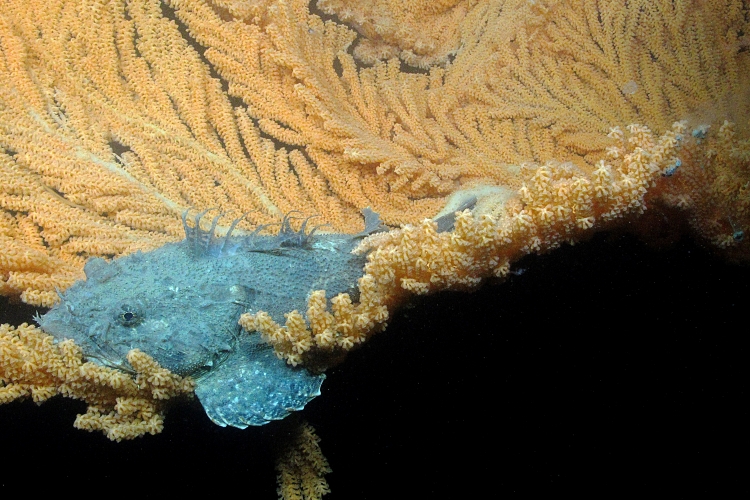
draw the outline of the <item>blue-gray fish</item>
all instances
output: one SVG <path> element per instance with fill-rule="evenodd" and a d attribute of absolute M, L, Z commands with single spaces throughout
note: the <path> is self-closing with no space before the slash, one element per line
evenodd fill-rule
<path fill-rule="evenodd" d="M 283 313 L 293 310 L 305 311 L 308 295 L 314 290 L 325 290 L 329 298 L 339 293 L 356 293 L 357 279 L 362 276 L 365 256 L 350 253 L 361 237 L 380 229 L 381 224 L 375 212 L 364 210 L 366 229 L 358 235 L 314 234 L 305 220 L 298 231 L 291 228 L 291 216 L 285 217 L 277 234 L 268 236 L 255 232 L 248 236 L 231 236 L 234 222 L 225 237 L 216 237 L 216 217 L 209 231 L 200 228 L 200 220 L 206 212 L 196 215 L 192 227 L 183 215 L 186 239 L 149 252 L 132 254 L 108 262 L 96 257 L 85 264 L 86 280 L 76 283 L 61 295 L 60 303 L 36 320 L 42 328 L 57 339 L 72 339 L 81 347 L 86 358 L 106 366 L 133 371 L 126 359 L 127 352 L 136 348 L 150 355 L 163 367 L 175 373 L 195 378 L 197 396 L 211 420 L 221 426 L 248 427 L 283 418 L 294 411 L 298 411 L 319 394 L 325 375 L 312 373 L 301 367 L 293 367 L 276 357 L 272 348 L 255 333 L 242 332 L 238 324 L 240 313 L 266 310 L 277 323 L 284 323 Z"/>

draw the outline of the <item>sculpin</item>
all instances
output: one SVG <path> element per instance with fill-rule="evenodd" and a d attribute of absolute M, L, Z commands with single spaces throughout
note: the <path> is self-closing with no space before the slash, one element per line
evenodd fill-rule
<path fill-rule="evenodd" d="M 311 373 L 301 367 L 293 367 L 275 356 L 272 348 L 260 338 L 260 334 L 243 332 L 238 324 L 240 313 L 267 311 L 276 322 L 284 323 L 283 313 L 296 309 L 304 312 L 310 291 L 325 290 L 329 298 L 341 292 L 356 293 L 357 280 L 362 274 L 366 256 L 351 254 L 361 237 L 379 229 L 381 225 L 376 213 L 365 209 L 366 230 L 357 235 L 313 234 L 306 219 L 299 230 L 292 229 L 290 214 L 285 217 L 277 234 L 269 236 L 260 234 L 261 228 L 248 236 L 231 236 L 236 220 L 223 238 L 215 234 L 218 217 L 214 218 L 210 230 L 201 229 L 200 222 L 206 212 L 198 213 L 189 225 L 187 215 L 182 215 L 186 239 L 148 252 L 131 254 L 108 262 L 99 258 L 90 259 L 85 266 L 86 279 L 76 283 L 61 295 L 60 303 L 36 320 L 42 328 L 57 339 L 72 339 L 82 348 L 86 359 L 114 368 L 132 370 L 125 358 L 129 350 L 137 348 L 153 357 L 161 366 L 181 375 L 188 375 L 196 379 L 196 394 L 211 420 L 221 426 L 247 427 L 261 425 L 299 410 L 319 394 L 324 375 Z"/>

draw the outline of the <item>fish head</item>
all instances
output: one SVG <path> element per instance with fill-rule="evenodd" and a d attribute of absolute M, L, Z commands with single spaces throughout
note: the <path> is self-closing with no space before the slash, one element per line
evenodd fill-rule
<path fill-rule="evenodd" d="M 232 351 L 240 330 L 237 320 L 248 300 L 249 290 L 214 272 L 210 259 L 195 261 L 180 244 L 172 244 L 147 253 L 137 253 L 108 262 L 99 258 L 89 260 L 84 269 L 86 277 L 61 294 L 61 302 L 37 320 L 44 330 L 58 339 L 72 339 L 81 346 L 86 357 L 106 366 L 128 370 L 126 355 L 132 349 L 139 349 L 150 355 L 163 367 L 180 375 L 198 376 L 202 372 L 210 369 Z"/>

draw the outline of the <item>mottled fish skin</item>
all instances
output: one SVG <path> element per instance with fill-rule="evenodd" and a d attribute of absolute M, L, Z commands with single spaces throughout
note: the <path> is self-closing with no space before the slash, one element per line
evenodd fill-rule
<path fill-rule="evenodd" d="M 37 320 L 42 328 L 57 339 L 74 339 L 88 359 L 104 365 L 125 370 L 132 370 L 125 358 L 129 350 L 137 348 L 150 355 L 162 366 L 180 375 L 188 375 L 196 379 L 196 393 L 210 418 L 219 425 L 243 428 L 283 418 L 319 395 L 324 374 L 315 375 L 300 367 L 292 367 L 276 357 L 272 348 L 262 341 L 258 332 L 243 332 L 237 322 L 241 313 L 267 311 L 275 321 L 284 324 L 283 314 L 294 309 L 304 312 L 310 291 L 325 290 L 329 298 L 339 293 L 356 293 L 357 280 L 362 275 L 365 256 L 350 253 L 361 237 L 381 228 L 377 215 L 365 210 L 367 229 L 358 235 L 312 235 L 303 227 L 299 232 L 290 229 L 288 216 L 276 236 L 215 237 L 213 226 L 210 231 L 201 230 L 198 222 L 205 212 L 197 216 L 192 227 L 185 222 L 186 239 L 146 253 L 136 253 L 107 262 L 96 257 L 85 265 L 86 280 L 78 282 L 61 295 L 61 302 Z"/>

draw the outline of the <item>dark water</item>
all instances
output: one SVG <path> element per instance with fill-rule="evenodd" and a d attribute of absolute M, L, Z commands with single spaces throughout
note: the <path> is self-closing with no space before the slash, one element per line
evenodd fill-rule
<path fill-rule="evenodd" d="M 597 493 L 606 497 L 620 491 L 666 493 L 672 497 L 729 490 L 747 492 L 746 467 L 736 458 L 747 454 L 747 357 L 748 268 L 728 264 L 690 243 L 679 243 L 667 250 L 655 251 L 628 237 L 599 235 L 593 241 L 519 263 L 526 271 L 505 283 L 470 294 L 442 294 L 400 311 L 387 330 L 330 373 L 322 393 L 303 413 L 316 428 L 334 472 L 327 477 L 333 491 L 326 499 L 428 498 L 458 491 L 462 498 L 498 498 L 510 494 Z M 98 485 L 144 485 L 154 480 L 176 494 L 207 486 L 219 495 L 228 487 L 241 486 L 249 498 L 275 499 L 274 473 L 269 445 L 282 426 L 240 430 L 218 428 L 206 418 L 197 402 L 172 409 L 163 434 L 112 444 L 101 435 L 74 430 L 71 423 L 84 404 L 57 398 L 38 407 L 29 401 L 0 406 L 1 455 L 0 485 L 29 488 L 45 469 L 50 479 L 80 486 L 80 491 L 99 492 Z M 34 311 L 1 302 L 0 322 L 20 323 Z"/>

